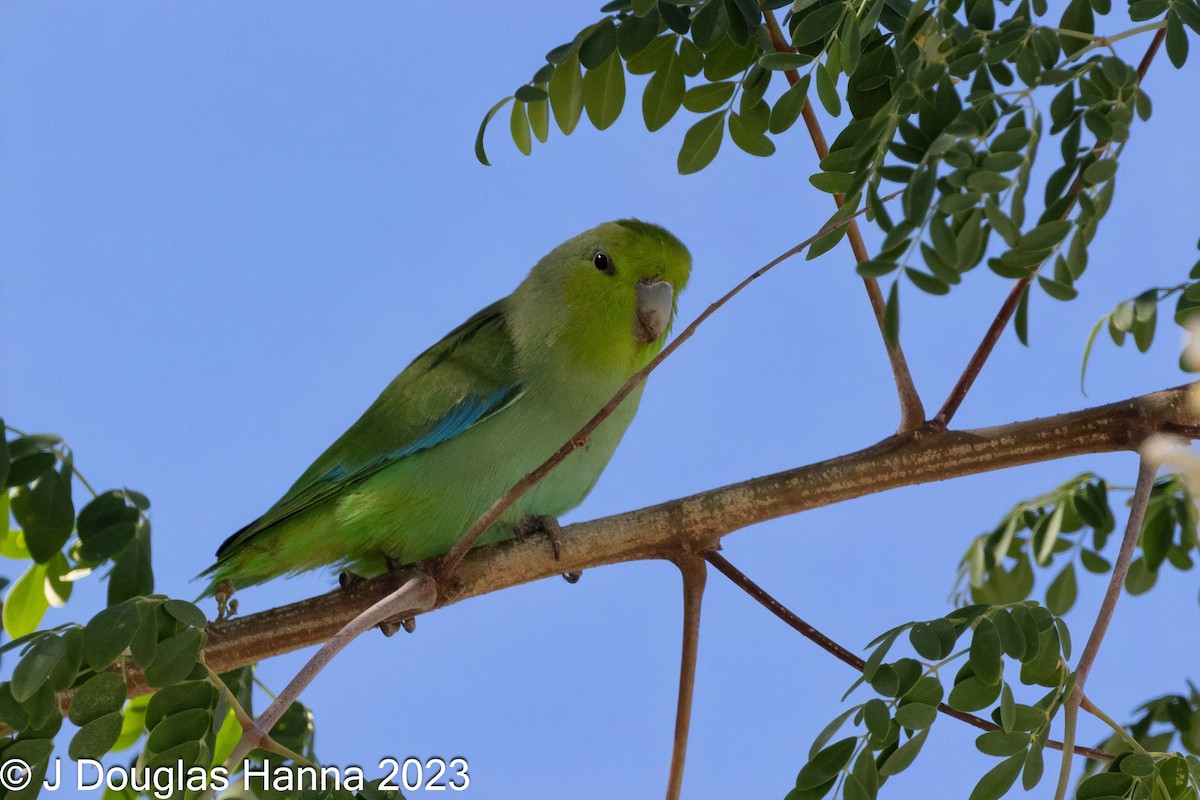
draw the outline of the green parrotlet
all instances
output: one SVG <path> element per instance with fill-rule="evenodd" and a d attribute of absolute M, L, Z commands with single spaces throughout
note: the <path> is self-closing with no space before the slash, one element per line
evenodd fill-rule
<path fill-rule="evenodd" d="M 628 219 L 602 224 L 562 243 L 539 261 L 510 295 L 484 308 L 423 353 L 398 375 L 359 419 L 310 466 L 276 504 L 221 545 L 216 563 L 203 574 L 212 578 L 207 594 L 226 581 L 238 588 L 328 565 L 366 576 L 381 573 L 387 561 L 414 562 L 445 554 L 466 529 L 498 498 L 575 434 L 635 372 L 661 351 L 690 272 L 691 256 L 678 239 L 660 226 Z M 597 481 L 636 412 L 643 388 L 637 387 L 582 446 L 512 506 L 479 542 L 487 543 L 514 536 L 514 527 L 529 516 L 558 517 L 580 504 Z"/>

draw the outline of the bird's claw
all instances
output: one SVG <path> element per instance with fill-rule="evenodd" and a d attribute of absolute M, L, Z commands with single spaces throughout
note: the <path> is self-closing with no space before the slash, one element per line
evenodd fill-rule
<path fill-rule="evenodd" d="M 338 580 L 340 586 L 343 590 L 347 590 L 357 586 L 366 580 L 364 577 L 348 570 L 340 572 Z"/>
<path fill-rule="evenodd" d="M 561 544 L 560 540 L 561 526 L 555 517 L 547 515 L 537 515 L 529 514 L 514 526 L 514 534 L 518 541 L 524 541 L 527 536 L 534 533 L 544 532 L 550 540 L 552 551 L 556 561 L 561 560 Z M 582 572 L 569 572 L 562 575 L 567 582 L 573 584 L 579 581 Z"/>
<path fill-rule="evenodd" d="M 385 637 L 391 637 L 402 628 L 408 633 L 412 634 L 415 630 L 415 617 L 407 617 L 400 619 L 392 619 L 381 622 L 378 626 Z"/>

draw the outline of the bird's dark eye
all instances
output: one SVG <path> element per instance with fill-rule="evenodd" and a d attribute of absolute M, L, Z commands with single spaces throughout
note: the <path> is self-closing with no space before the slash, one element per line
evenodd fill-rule
<path fill-rule="evenodd" d="M 615 272 L 611 257 L 605 251 L 597 251 L 593 256 L 593 263 L 596 268 L 604 274 L 611 275 Z"/>

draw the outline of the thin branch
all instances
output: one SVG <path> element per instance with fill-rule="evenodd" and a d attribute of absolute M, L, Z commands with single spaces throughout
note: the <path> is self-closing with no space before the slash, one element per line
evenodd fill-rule
<path fill-rule="evenodd" d="M 672 559 L 681 572 L 683 592 L 683 627 L 681 660 L 673 747 L 666 794 L 667 800 L 680 800 L 689 733 L 697 663 L 701 608 L 706 581 L 706 563 L 700 556 L 688 555 Z"/>
<path fill-rule="evenodd" d="M 894 346 L 887 341 L 885 319 L 886 301 L 875 277 L 864 277 L 863 281 L 880 331 L 884 336 L 884 343 L 896 386 L 901 408 L 901 419 L 898 433 L 918 431 L 925 424 L 925 411 L 919 395 L 916 389 L 902 349 L 898 342 Z M 819 160 L 823 160 L 829 153 L 828 144 L 811 103 L 805 98 L 802 115 Z M 784 38 L 772 11 L 768 10 L 763 14 L 772 44 L 776 52 L 796 52 L 794 48 Z M 852 220 L 847 226 L 847 237 L 856 261 L 860 263 L 869 260 L 869 255 L 856 221 Z M 790 85 L 794 85 L 800 80 L 796 69 L 785 70 L 785 75 Z M 843 205 L 844 194 L 834 193 L 833 198 L 839 210 Z"/>
<path fill-rule="evenodd" d="M 942 407 L 932 421 L 936 428 L 946 428 L 969 391 L 992 352 L 1001 334 L 1005 330 L 1023 295 L 1029 288 L 1040 267 L 1040 263 L 1032 268 L 1030 275 L 1017 279 L 1008 295 Z M 1137 72 L 1139 85 L 1143 79 L 1165 36 L 1165 29 L 1160 29 L 1156 33 L 1140 63 Z M 1080 168 L 1066 195 L 1073 200 L 1064 213 L 1064 219 L 1074 206 L 1074 202 L 1083 188 L 1082 173 L 1085 160 L 1081 160 Z M 1099 154 L 1109 144 L 1106 140 L 1098 138 L 1092 149 L 1092 154 Z"/>
<path fill-rule="evenodd" d="M 1136 752 L 1146 752 L 1142 745 L 1131 735 L 1127 729 L 1098 707 L 1085 694 L 1080 697 L 1079 707 L 1104 722 Z"/>
<path fill-rule="evenodd" d="M 1075 669 L 1075 684 L 1071 695 L 1064 704 L 1063 760 L 1055 796 L 1056 800 L 1063 800 L 1068 787 L 1078 712 L 1083 697 L 1087 680 L 1123 589 L 1145 516 L 1158 464 L 1143 456 L 1141 460 L 1124 536 L 1112 572 L 1108 586 L 1090 635 Z"/>
<path fill-rule="evenodd" d="M 866 664 L 864 660 L 827 636 L 792 612 L 714 550 L 704 553 L 705 558 L 736 585 L 794 629 L 837 658 L 861 672 Z M 939 712 L 985 731 L 1000 731 L 1001 727 L 980 717 L 955 709 L 943 702 L 936 706 Z M 1102 751 L 1089 748 L 1075 748 L 1076 753 L 1098 761 L 1111 761 L 1114 757 Z M 1056 749 L 1063 749 L 1063 743 L 1048 739 L 1046 746 Z"/>
<path fill-rule="evenodd" d="M 434 575 L 440 585 L 447 583 L 466 554 L 507 509 L 558 466 L 574 451 L 584 446 L 591 435 L 631 392 L 639 386 L 653 370 L 690 338 L 700 325 L 750 284 L 784 261 L 800 253 L 823 235 L 853 222 L 864 209 L 847 218 L 824 227 L 812 236 L 781 254 L 750 274 L 708 307 L 673 339 L 644 367 L 632 376 L 582 428 L 536 469 L 527 474 L 489 507 L 456 542 L 452 549 L 441 560 Z M 900 192 L 886 196 L 885 201 L 895 198 Z"/>
<path fill-rule="evenodd" d="M 542 535 L 476 548 L 462 560 L 453 585 L 442 588 L 434 608 L 571 571 L 636 560 L 667 559 L 712 548 L 728 533 L 760 522 L 888 490 L 1086 454 L 1136 449 L 1148 437 L 1164 433 L 1200 439 L 1200 419 L 1187 403 L 1189 385 L 1056 416 L 979 429 L 935 432 L 916 437 L 893 437 L 856 452 L 808 465 L 708 490 L 646 508 L 564 527 L 559 534 L 563 556 L 556 560 Z M 220 674 L 274 656 L 324 642 L 355 616 L 402 585 L 408 574 L 389 572 L 345 590 L 338 590 L 265 611 L 209 624 L 204 661 Z M 150 693 L 141 670 L 130 664 L 125 672 L 129 697 Z M 70 705 L 71 691 L 60 696 L 64 709 Z"/>
<path fill-rule="evenodd" d="M 243 733 L 238 743 L 224 764 L 232 773 L 251 750 L 270 740 L 269 733 L 279 719 L 319 673 L 343 648 L 360 635 L 385 621 L 400 615 L 420 610 L 428 610 L 434 606 L 437 598 L 436 585 L 427 575 L 420 574 L 410 575 L 401 587 L 356 616 L 324 644 L 261 715 L 250 724 L 242 720 Z"/>

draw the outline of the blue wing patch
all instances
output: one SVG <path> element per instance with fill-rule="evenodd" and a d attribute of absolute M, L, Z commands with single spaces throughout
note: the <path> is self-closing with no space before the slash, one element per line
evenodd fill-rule
<path fill-rule="evenodd" d="M 470 395 L 430 426 L 428 430 L 411 442 L 402 447 L 379 456 L 367 463 L 351 470 L 342 464 L 335 465 L 320 480 L 335 482 L 362 471 L 370 471 L 383 464 L 394 462 L 428 449 L 456 437 L 475 425 L 507 407 L 518 399 L 523 392 L 517 384 L 500 390 L 485 398 L 477 395 Z"/>

